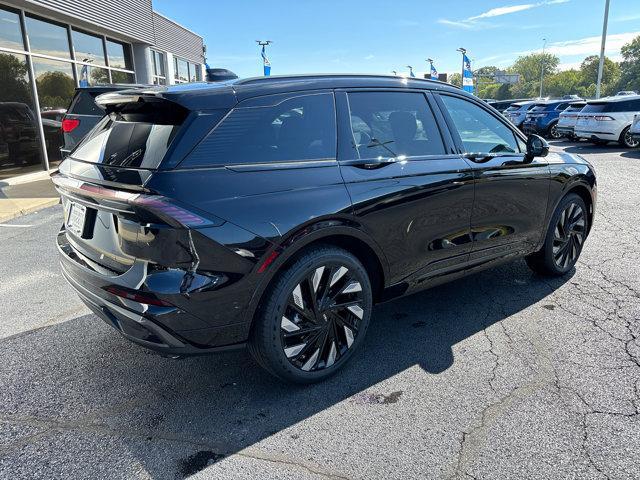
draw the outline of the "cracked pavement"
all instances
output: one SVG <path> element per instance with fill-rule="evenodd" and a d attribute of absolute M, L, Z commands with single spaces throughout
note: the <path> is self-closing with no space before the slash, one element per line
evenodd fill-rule
<path fill-rule="evenodd" d="M 162 358 L 124 340 L 83 306 L 59 274 L 53 239 L 61 220 L 58 206 L 0 225 L 0 240 L 6 253 L 0 264 L 0 347 L 0 478 L 221 478 L 346 479 L 375 478 L 511 478 L 634 479 L 640 477 L 640 193 L 640 151 L 557 142 L 553 147 L 584 155 L 597 169 L 599 193 L 595 224 L 576 269 L 564 278 L 547 280 L 530 273 L 523 260 L 377 307 L 363 348 L 342 372 L 323 384 L 303 388 L 280 384 L 259 369 L 245 351 L 176 361 Z"/>

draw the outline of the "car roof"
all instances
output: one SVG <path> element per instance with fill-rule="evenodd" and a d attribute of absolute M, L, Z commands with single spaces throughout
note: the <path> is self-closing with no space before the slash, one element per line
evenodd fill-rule
<path fill-rule="evenodd" d="M 595 100 L 591 100 L 586 103 L 591 104 L 611 103 L 622 102 L 636 100 L 640 99 L 640 95 L 627 95 L 623 96 L 622 95 L 618 96 L 605 97 L 600 99 Z"/>
<path fill-rule="evenodd" d="M 384 75 L 348 74 L 309 74 L 302 75 L 259 77 L 216 82 L 196 82 L 167 86 L 156 86 L 141 90 L 130 89 L 132 94 L 155 95 L 177 103 L 189 109 L 202 110 L 217 108 L 233 108 L 237 103 L 246 99 L 260 96 L 282 94 L 300 91 L 314 91 L 341 88 L 384 88 L 436 90 L 454 92 L 480 101 L 480 99 L 452 85 L 434 80 Z M 118 93 L 127 95 L 128 91 Z"/>
<path fill-rule="evenodd" d="M 521 107 L 530 105 L 538 102 L 533 101 L 529 100 L 531 101 L 525 101 L 515 102 L 510 105 L 514 106 Z"/>

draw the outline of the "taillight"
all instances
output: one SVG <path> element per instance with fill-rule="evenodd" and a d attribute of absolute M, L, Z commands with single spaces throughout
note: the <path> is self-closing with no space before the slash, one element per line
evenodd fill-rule
<path fill-rule="evenodd" d="M 596 116 L 594 117 L 596 121 L 614 121 L 615 119 L 613 117 L 609 116 Z"/>
<path fill-rule="evenodd" d="M 64 118 L 62 121 L 62 131 L 65 133 L 69 133 L 75 129 L 80 124 L 80 120 L 78 119 Z"/>
<path fill-rule="evenodd" d="M 204 212 L 200 213 L 193 211 L 192 207 L 183 207 L 173 200 L 163 196 L 130 192 L 108 188 L 67 177 L 55 173 L 51 178 L 55 186 L 65 190 L 89 196 L 97 199 L 130 205 L 144 219 L 148 213 L 174 227 L 181 228 L 196 228 L 221 226 L 226 221 L 218 217 Z M 150 218 L 149 223 L 153 222 L 154 218 Z"/>

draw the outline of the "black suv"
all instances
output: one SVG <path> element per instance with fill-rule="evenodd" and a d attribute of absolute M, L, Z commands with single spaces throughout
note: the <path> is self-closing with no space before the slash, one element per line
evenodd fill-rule
<path fill-rule="evenodd" d="M 579 156 L 551 153 L 544 140 L 534 135 L 527 139 L 496 111 L 476 98 L 441 82 L 380 76 L 336 75 L 248 79 L 214 84 L 197 84 L 104 94 L 96 100 L 109 113 L 60 166 L 53 179 L 63 199 L 65 223 L 57 238 L 64 275 L 91 310 L 132 341 L 168 355 L 190 355 L 248 346 L 256 360 L 272 374 L 290 381 L 311 382 L 323 379 L 344 365 L 364 339 L 374 305 L 523 256 L 536 272 L 559 276 L 574 268 L 595 214 L 596 180 L 591 166 Z"/>

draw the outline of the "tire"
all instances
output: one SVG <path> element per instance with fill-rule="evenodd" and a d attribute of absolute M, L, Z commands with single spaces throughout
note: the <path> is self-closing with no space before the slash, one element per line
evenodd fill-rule
<path fill-rule="evenodd" d="M 557 140 L 563 137 L 563 135 L 558 132 L 557 129 L 557 123 L 558 122 L 554 123 L 548 128 L 547 135 L 550 139 Z"/>
<path fill-rule="evenodd" d="M 640 145 L 640 141 L 633 139 L 630 132 L 630 127 L 626 127 L 623 131 L 620 137 L 619 143 L 623 146 L 627 148 L 636 148 Z"/>
<path fill-rule="evenodd" d="M 585 241 L 589 227 L 588 222 L 588 212 L 584 201 L 579 195 L 571 193 L 563 198 L 556 209 L 553 215 L 545 237 L 545 242 L 540 250 L 526 257 L 527 264 L 534 272 L 548 276 L 562 276 L 573 268 L 579 257 Z"/>
<path fill-rule="evenodd" d="M 335 373 L 347 363 L 362 342 L 369 324 L 373 304 L 371 283 L 366 270 L 354 255 L 340 248 L 329 246 L 317 246 L 303 252 L 293 264 L 273 279 L 265 294 L 252 328 L 249 341 L 249 350 L 257 362 L 271 374 L 284 381 L 305 384 L 322 381 Z"/>

